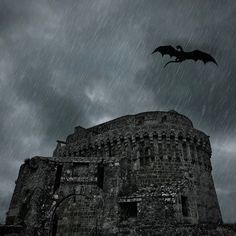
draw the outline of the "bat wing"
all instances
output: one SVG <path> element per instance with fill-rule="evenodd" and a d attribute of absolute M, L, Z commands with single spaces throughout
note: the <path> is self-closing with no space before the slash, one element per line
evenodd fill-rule
<path fill-rule="evenodd" d="M 177 50 L 173 47 L 169 45 L 170 46 L 160 46 L 153 51 L 152 54 L 156 53 L 157 52 L 161 53 L 163 57 L 164 54 L 165 55 L 169 55 L 170 57 L 175 56 L 175 57 L 179 54 L 178 50 Z"/>
<path fill-rule="evenodd" d="M 186 59 L 191 59 L 196 61 L 198 60 L 202 60 L 204 63 L 205 64 L 208 62 L 212 62 L 216 64 L 217 66 L 217 63 L 215 59 L 209 54 L 201 51 L 199 50 L 195 50 L 191 52 L 186 52 Z"/>

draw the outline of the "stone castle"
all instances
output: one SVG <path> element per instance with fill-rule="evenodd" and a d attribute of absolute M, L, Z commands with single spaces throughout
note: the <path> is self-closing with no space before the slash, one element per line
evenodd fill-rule
<path fill-rule="evenodd" d="M 74 133 L 68 136 L 65 141 L 58 141 L 52 157 L 42 157 L 38 156 L 26 160 L 20 169 L 15 189 L 6 218 L 6 224 L 0 228 L 3 235 L 55 236 L 122 235 L 235 235 L 233 229 L 223 224 L 220 210 L 212 177 L 211 154 L 211 148 L 208 135 L 194 128 L 190 119 L 174 111 L 164 112 L 156 111 L 124 116 L 87 129 L 79 126 L 75 128 Z"/>

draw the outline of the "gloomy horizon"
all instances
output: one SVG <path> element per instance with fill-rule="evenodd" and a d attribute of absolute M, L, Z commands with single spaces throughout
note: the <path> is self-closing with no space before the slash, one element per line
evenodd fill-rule
<path fill-rule="evenodd" d="M 236 80 L 236 46 L 236 2 L 232 0 L 221 1 L 167 0 L 163 1 L 155 0 L 146 1 L 142 0 L 129 1 L 121 0 L 116 1 L 106 0 L 87 1 L 83 0 L 51 1 L 21 0 L 0 0 L 0 48 L 1 52 L 0 65 L 0 132 L 1 136 L 0 151 L 1 162 L 0 169 L 0 218 L 3 223 L 11 198 L 20 166 L 26 158 L 37 156 L 51 156 L 58 139 L 63 140 L 79 125 L 87 128 L 124 115 L 156 110 L 175 110 L 191 119 L 195 128 L 199 129 L 209 135 L 212 147 L 213 177 L 224 222 L 236 222 Z M 181 45 L 185 51 L 202 50 L 213 55 L 218 64 L 188 61 L 177 64 L 171 64 L 164 68 L 165 63 L 170 60 L 169 56 L 151 55 L 152 50 L 161 45 Z"/>

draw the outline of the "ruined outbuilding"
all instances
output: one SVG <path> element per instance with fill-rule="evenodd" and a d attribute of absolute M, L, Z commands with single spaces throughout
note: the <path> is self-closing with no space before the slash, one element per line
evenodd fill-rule
<path fill-rule="evenodd" d="M 15 189 L 6 218 L 6 225 L 0 228 L 3 235 L 44 235 L 57 236 L 112 235 L 235 235 L 233 228 L 222 224 L 222 218 L 212 177 L 211 154 L 211 148 L 208 135 L 194 128 L 190 119 L 174 111 L 164 112 L 157 111 L 124 116 L 108 122 L 86 129 L 80 126 L 75 128 L 74 133 L 68 136 L 65 141 L 58 141 L 52 157 L 42 157 L 38 156 L 26 160 L 20 169 Z"/>

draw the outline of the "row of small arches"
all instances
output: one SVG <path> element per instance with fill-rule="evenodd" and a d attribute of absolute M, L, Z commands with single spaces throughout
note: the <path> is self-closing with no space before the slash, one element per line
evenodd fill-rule
<path fill-rule="evenodd" d="M 107 157 L 115 156 L 119 156 L 126 152 L 133 153 L 135 148 L 143 147 L 147 144 L 136 144 L 134 148 L 126 146 L 124 146 L 120 148 L 117 147 L 119 146 L 112 146 L 109 144 L 106 145 L 106 146 L 103 144 L 100 149 L 97 147 L 95 147 L 89 146 L 87 149 L 85 145 L 82 149 L 75 148 L 70 150 L 66 149 L 59 150 L 57 156 L 62 156 L 64 157 L 69 156 L 67 157 L 76 156 L 86 157 L 93 156 L 109 156 Z M 198 149 L 200 149 L 207 152 L 209 155 L 209 152 L 205 149 L 199 146 L 197 146 L 193 144 L 192 144 L 189 146 L 194 146 Z M 153 143 L 148 142 L 150 143 L 148 143 L 149 146 L 147 152 L 151 150 L 149 148 L 153 148 L 154 147 Z M 168 147 L 166 152 L 170 152 L 171 151 L 170 147 Z M 184 143 L 182 143 L 183 147 L 187 145 Z M 177 146 L 175 143 L 174 145 L 177 151 Z M 161 145 L 164 143 L 159 143 L 156 145 Z M 167 145 L 168 146 L 168 143 L 166 143 Z"/>
<path fill-rule="evenodd" d="M 150 141 L 151 143 L 155 141 L 160 142 L 164 141 L 171 142 L 184 142 L 193 143 L 210 151 L 210 146 L 208 138 L 204 137 L 198 138 L 197 135 L 192 136 L 194 135 L 188 134 L 184 135 L 183 132 L 178 132 L 176 135 L 176 133 L 172 131 L 168 132 L 163 131 L 158 133 L 156 132 L 150 133 L 146 132 L 142 133 L 137 133 L 133 136 L 128 133 L 125 136 L 121 135 L 117 137 L 116 136 L 112 138 L 108 138 L 104 140 L 98 140 L 100 141 L 95 140 L 94 142 L 84 144 L 76 143 L 68 144 L 65 146 L 61 147 L 60 146 L 58 151 L 63 152 L 67 152 L 71 153 L 76 151 L 77 152 L 84 152 L 85 150 L 98 149 L 103 149 L 103 148 L 107 149 L 117 147 L 122 149 L 123 145 L 127 146 L 128 145 L 135 146 L 137 142 L 143 141 L 146 140 Z"/>

